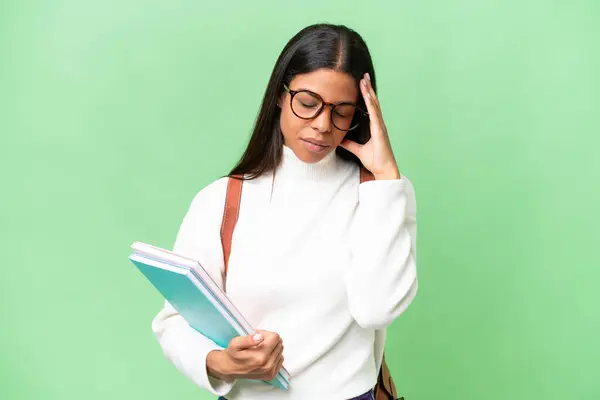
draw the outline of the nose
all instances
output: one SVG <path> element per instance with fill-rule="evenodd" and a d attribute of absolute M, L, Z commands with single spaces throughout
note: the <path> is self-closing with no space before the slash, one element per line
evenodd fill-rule
<path fill-rule="evenodd" d="M 317 116 L 313 119 L 312 127 L 322 133 L 331 132 L 331 107 L 325 106 Z"/>

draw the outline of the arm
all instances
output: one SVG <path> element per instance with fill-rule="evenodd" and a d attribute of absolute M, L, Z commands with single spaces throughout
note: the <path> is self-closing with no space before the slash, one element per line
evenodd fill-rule
<path fill-rule="evenodd" d="M 359 325 L 366 328 L 381 329 L 386 327 L 407 308 L 417 293 L 416 252 L 416 204 L 414 192 L 411 182 L 404 176 L 400 179 L 372 181 L 361 184 L 359 188 L 359 202 L 350 232 L 350 248 L 352 260 L 347 276 L 347 291 L 350 311 Z"/>
<path fill-rule="evenodd" d="M 223 276 L 224 266 L 220 235 L 220 229 L 225 199 L 227 179 L 221 179 L 206 187 L 196 195 L 186 214 L 180 227 L 173 250 L 176 253 L 195 259 L 200 260 L 207 271 L 219 286 L 223 287 Z M 215 350 L 223 349 L 188 325 L 188 324 L 166 300 L 164 306 L 152 321 L 152 330 L 165 356 L 181 373 L 192 381 L 198 386 L 207 390 L 216 396 L 223 396 L 230 392 L 234 384 L 208 375 L 207 362 L 208 355 Z"/>
<path fill-rule="evenodd" d="M 384 328 L 405 310 L 415 296 L 417 291 L 416 256 L 416 206 L 413 188 L 409 180 L 400 174 L 383 118 L 381 107 L 369 74 L 365 73 L 364 78 L 360 80 L 360 89 L 368 111 L 371 137 L 367 143 L 361 144 L 345 139 L 340 145 L 358 157 L 361 162 L 374 176 L 376 180 L 361 184 L 359 188 L 359 202 L 350 233 L 350 240 L 352 261 L 347 276 L 347 290 L 350 311 L 359 325 L 377 330 Z"/>

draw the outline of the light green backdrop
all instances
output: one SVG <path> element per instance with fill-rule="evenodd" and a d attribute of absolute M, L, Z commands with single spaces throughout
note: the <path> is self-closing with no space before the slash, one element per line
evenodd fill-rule
<path fill-rule="evenodd" d="M 389 328 L 388 360 L 402 394 L 409 400 L 468 399 L 600 399 L 599 233 L 600 171 L 598 160 L 600 91 L 599 1 L 413 1 L 365 2 L 335 1 L 267 2 L 137 1 L 5 0 L 0 3 L 1 264 L 0 271 L 0 399 L 209 399 L 176 371 L 163 357 L 151 334 L 150 323 L 163 300 L 127 260 L 130 243 L 136 239 L 171 248 L 182 217 L 196 191 L 229 170 L 244 146 L 274 61 L 289 37 L 307 24 L 324 21 L 349 24 L 365 37 L 374 57 L 384 115 L 402 171 L 414 181 L 418 197 L 420 291 L 411 308 Z"/>

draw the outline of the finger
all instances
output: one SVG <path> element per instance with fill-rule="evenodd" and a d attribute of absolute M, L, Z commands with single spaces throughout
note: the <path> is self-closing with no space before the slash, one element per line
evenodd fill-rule
<path fill-rule="evenodd" d="M 369 94 L 371 97 L 378 110 L 381 111 L 381 109 L 378 97 L 373 87 L 370 79 L 370 75 L 367 73 L 365 74 L 367 85 L 368 90 L 369 88 Z"/>
<path fill-rule="evenodd" d="M 248 350 L 245 359 L 250 358 L 254 358 L 258 364 L 264 365 L 271 357 L 271 356 L 276 349 L 282 342 L 280 338 L 278 336 L 274 337 L 268 337 L 261 343 L 257 346 L 253 348 Z"/>
<path fill-rule="evenodd" d="M 282 353 L 283 349 L 283 345 L 281 341 L 272 349 L 268 348 L 266 345 L 259 350 L 255 350 L 252 352 L 253 356 L 253 362 L 255 366 L 259 368 L 263 371 L 269 370 L 274 364 L 274 360 Z"/>
<path fill-rule="evenodd" d="M 377 115 L 379 118 L 380 123 L 382 124 L 383 122 L 382 110 L 380 104 L 377 94 L 376 94 L 371 82 L 370 80 L 371 79 L 366 79 L 367 88 L 369 97 L 371 100 L 377 112 Z M 368 78 L 368 74 L 365 74 L 367 77 Z"/>
<path fill-rule="evenodd" d="M 228 347 L 232 350 L 236 352 L 252 348 L 260 344 L 264 341 L 264 334 L 258 333 L 253 335 L 240 336 L 233 338 L 230 342 Z"/>
<path fill-rule="evenodd" d="M 361 82 L 362 89 L 365 94 L 364 96 L 371 125 L 371 135 L 380 138 L 385 138 L 387 135 L 380 108 L 375 102 L 377 97 L 372 89 L 372 86 L 369 90 L 369 84 L 365 78 Z"/>
<path fill-rule="evenodd" d="M 269 355 L 269 359 L 274 359 L 281 355 L 283 351 L 283 342 L 281 341 L 279 341 L 277 345 L 270 351 Z"/>
<path fill-rule="evenodd" d="M 264 367 L 263 371 L 264 375 L 263 379 L 270 380 L 274 379 L 281 368 L 281 366 L 283 362 L 283 356 L 281 353 L 277 358 L 271 359 L 268 364 Z"/>
<path fill-rule="evenodd" d="M 263 335 L 265 338 L 266 339 L 270 338 L 268 337 L 276 336 L 278 337 L 279 335 L 275 332 L 265 330 L 257 329 L 256 331 L 258 335 L 259 334 Z"/>
<path fill-rule="evenodd" d="M 344 139 L 340 144 L 340 146 L 347 150 L 358 157 L 359 154 L 361 150 L 362 146 L 356 142 L 346 139 Z"/>
<path fill-rule="evenodd" d="M 282 369 L 284 361 L 284 357 L 283 352 L 280 357 L 278 359 L 276 370 L 278 372 Z"/>
<path fill-rule="evenodd" d="M 265 348 L 266 351 L 271 352 L 276 345 L 281 341 L 281 337 L 276 333 L 272 332 L 263 331 L 263 334 L 265 338 L 263 343 L 261 346 Z"/>
<path fill-rule="evenodd" d="M 282 354 L 278 356 L 278 357 L 274 362 L 272 368 L 269 370 L 272 377 L 273 378 L 275 378 L 282 367 L 284 359 L 284 357 Z"/>
<path fill-rule="evenodd" d="M 361 90 L 365 103 L 367 107 L 367 111 L 369 114 L 369 118 L 372 123 L 379 124 L 379 113 L 371 94 L 366 79 L 362 79 L 360 84 Z"/>

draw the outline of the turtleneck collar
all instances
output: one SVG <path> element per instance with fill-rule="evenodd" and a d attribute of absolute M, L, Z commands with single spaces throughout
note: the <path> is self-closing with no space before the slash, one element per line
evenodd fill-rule
<path fill-rule="evenodd" d="M 335 172 L 339 170 L 341 162 L 335 151 L 332 151 L 321 160 L 315 163 L 307 163 L 298 158 L 292 149 L 284 145 L 282 153 L 282 161 L 276 173 L 277 179 L 288 179 L 308 181 L 312 181 L 316 182 L 330 179 L 336 175 Z"/>

